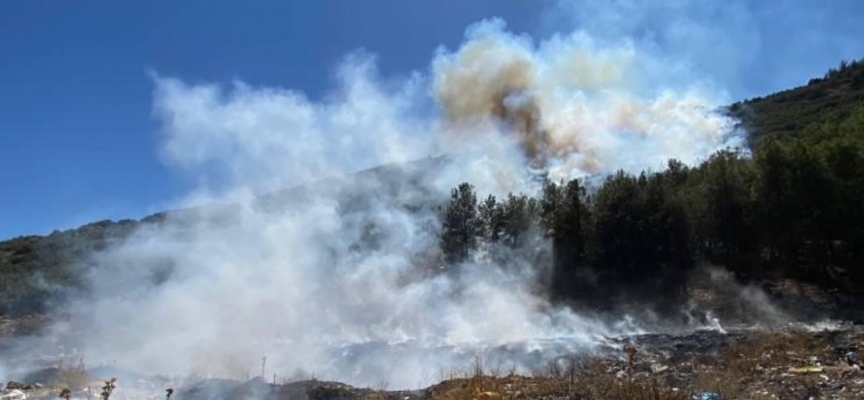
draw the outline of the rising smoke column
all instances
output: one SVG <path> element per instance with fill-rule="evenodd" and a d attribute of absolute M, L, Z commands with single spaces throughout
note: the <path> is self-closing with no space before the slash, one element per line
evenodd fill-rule
<path fill-rule="evenodd" d="M 557 178 L 661 167 L 669 157 L 692 163 L 735 141 L 729 120 L 715 112 L 714 95 L 683 85 L 654 87 L 655 61 L 628 42 L 605 44 L 579 32 L 538 40 L 509 33 L 501 20 L 489 20 L 469 27 L 464 43 L 454 51 L 439 48 L 427 72 L 418 72 L 400 85 L 381 84 L 372 56 L 354 53 L 339 67 L 339 86 L 317 103 L 299 92 L 280 88 L 256 88 L 237 81 L 228 90 L 216 84 L 190 85 L 178 79 L 156 76 L 154 109 L 164 136 L 163 155 L 169 164 L 203 183 L 177 206 L 217 203 L 228 206 L 201 207 L 170 215 L 164 224 L 144 227 L 123 244 L 94 255 L 91 293 L 68 307 L 73 319 L 81 324 L 80 347 L 91 365 L 116 360 L 140 371 L 239 378 L 256 369 L 262 356 L 268 356 L 268 365 L 282 377 L 298 369 L 360 385 L 389 381 L 393 387 L 417 387 L 456 362 L 466 349 L 566 337 L 571 350 L 592 345 L 598 336 L 636 331 L 554 307 L 533 287 L 546 268 L 531 258 L 545 247 L 541 241 L 505 266 L 479 262 L 441 273 L 434 272 L 438 222 L 435 208 L 458 182 L 469 181 L 482 193 L 534 192 L 533 170 L 542 170 Z M 337 179 L 287 192 L 276 209 L 260 205 L 256 195 L 388 163 L 399 173 Z M 414 169 L 405 161 L 448 153 L 451 162 Z M 515 355 L 506 362 L 521 364 L 524 360 Z"/>
<path fill-rule="evenodd" d="M 717 112 L 716 105 L 708 93 L 700 93 L 696 87 L 680 89 L 650 87 L 652 77 L 645 68 L 654 62 L 625 42 L 610 48 L 602 48 L 586 34 L 578 32 L 567 35 L 558 35 L 536 44 L 530 38 L 506 32 L 503 21 L 494 20 L 469 27 L 465 42 L 455 53 L 441 52 L 433 63 L 434 78 L 433 91 L 450 125 L 463 126 L 485 121 L 498 122 L 504 135 L 514 138 L 520 145 L 532 166 L 548 170 L 554 178 L 570 178 L 625 169 L 659 168 L 668 159 L 677 158 L 687 163 L 694 163 L 719 148 L 740 145 L 740 138 L 733 134 L 733 121 Z"/>

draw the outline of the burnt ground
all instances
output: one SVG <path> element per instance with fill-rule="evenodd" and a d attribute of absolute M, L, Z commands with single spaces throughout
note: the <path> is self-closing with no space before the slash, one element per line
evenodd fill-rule
<path fill-rule="evenodd" d="M 699 392 L 714 393 L 725 399 L 864 399 L 864 373 L 860 366 L 864 348 L 864 326 L 847 324 L 820 331 L 791 327 L 775 330 L 699 331 L 681 335 L 652 334 L 610 339 L 597 353 L 561 357 L 529 375 L 499 373 L 495 375 L 484 369 L 482 362 L 469 366 L 468 373 L 450 376 L 438 384 L 417 391 L 392 391 L 358 388 L 336 382 L 309 380 L 280 384 L 268 383 L 259 378 L 246 381 L 215 379 L 191 379 L 181 384 L 167 378 L 121 375 L 113 399 L 165 398 L 165 388 L 178 386 L 171 399 L 201 399 L 334 400 L 361 399 L 369 400 L 400 399 L 454 400 L 459 399 L 579 399 L 638 400 L 691 399 Z M 55 398 L 63 387 L 72 387 L 74 396 L 81 398 L 97 398 L 101 380 L 123 371 L 62 369 L 52 368 L 33 374 L 22 385 L 12 384 L 6 394 L 24 394 L 31 398 Z"/>

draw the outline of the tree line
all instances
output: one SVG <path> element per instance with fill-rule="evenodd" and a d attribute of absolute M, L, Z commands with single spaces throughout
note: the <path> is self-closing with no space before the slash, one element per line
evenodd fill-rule
<path fill-rule="evenodd" d="M 550 291 L 558 299 L 591 302 L 598 308 L 616 298 L 677 300 L 685 293 L 687 272 L 701 262 L 725 267 L 741 280 L 791 278 L 856 291 L 864 282 L 864 106 L 845 119 L 812 126 L 800 135 L 764 138 L 749 151 L 734 149 L 720 150 L 698 166 L 690 167 L 671 159 L 664 171 L 633 174 L 618 171 L 593 188 L 578 179 L 565 182 L 545 182 L 541 192 L 533 196 L 512 194 L 501 200 L 493 196 L 479 199 L 472 185 L 464 183 L 453 189 L 451 199 L 443 211 L 440 247 L 444 260 L 453 266 L 464 262 L 481 250 L 492 258 L 521 247 L 529 237 L 540 235 L 550 243 L 553 267 Z"/>

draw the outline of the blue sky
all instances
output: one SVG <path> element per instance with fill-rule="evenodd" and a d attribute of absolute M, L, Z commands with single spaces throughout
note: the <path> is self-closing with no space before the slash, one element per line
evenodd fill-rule
<path fill-rule="evenodd" d="M 161 210 L 196 184 L 171 170 L 160 156 L 159 123 L 153 118 L 153 71 L 191 83 L 242 80 L 253 85 L 293 88 L 316 98 L 333 86 L 333 71 L 341 58 L 360 47 L 377 56 L 381 76 L 398 76 L 426 68 L 437 46 L 457 47 L 468 24 L 495 16 L 506 20 L 510 29 L 540 38 L 558 31 L 586 30 L 604 39 L 629 38 L 641 46 L 685 60 L 728 91 L 730 99 L 740 99 L 802 84 L 845 59 L 864 57 L 864 29 L 857 20 L 864 14 L 864 6 L 857 0 L 816 2 L 789 0 L 770 2 L 728 1 L 695 5 L 679 0 L 648 2 L 619 1 L 463 0 L 428 1 L 414 0 L 229 1 L 207 0 L 129 2 L 28 0 L 0 2 L 0 185 L 0 238 L 62 229 L 101 219 L 136 218 Z"/>

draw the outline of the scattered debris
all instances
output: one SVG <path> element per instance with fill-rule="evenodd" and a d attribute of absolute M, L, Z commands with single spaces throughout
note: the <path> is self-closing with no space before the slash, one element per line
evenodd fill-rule
<path fill-rule="evenodd" d="M 846 361 L 849 365 L 861 366 L 861 359 L 859 353 L 855 351 L 850 351 L 846 353 L 844 357 Z"/>
<path fill-rule="evenodd" d="M 652 363 L 650 367 L 652 373 L 660 373 L 668 370 L 669 368 L 668 366 L 658 363 Z"/>
<path fill-rule="evenodd" d="M 473 400 L 491 400 L 499 398 L 500 394 L 496 392 L 490 391 L 482 391 L 478 386 L 473 393 Z"/>
<path fill-rule="evenodd" d="M 0 400 L 23 400 L 27 399 L 26 394 L 21 390 L 17 389 L 7 390 L 4 390 L 2 395 L 0 395 Z"/>
<path fill-rule="evenodd" d="M 609 339 L 593 355 L 578 359 L 565 372 L 559 358 L 557 368 L 544 368 L 533 375 L 480 376 L 449 379 L 425 389 L 410 391 L 383 391 L 314 379 L 273 385 L 263 380 L 198 379 L 178 387 L 179 381 L 143 375 L 117 375 L 118 369 L 93 368 L 79 377 L 85 380 L 80 393 L 67 390 L 59 393 L 61 399 L 121 400 L 126 398 L 204 400 L 215 398 L 234 400 L 253 398 L 267 400 L 502 400 L 622 399 L 637 393 L 654 393 L 657 400 L 799 399 L 838 400 L 864 399 L 864 373 L 860 366 L 860 349 L 864 347 L 864 325 L 846 325 L 832 331 L 783 330 L 763 331 L 749 329 L 706 330 L 680 334 L 649 334 Z M 6 384 L 6 390 L 0 392 L 0 400 L 24 400 L 57 398 L 59 389 L 69 384 L 62 380 L 66 370 L 50 367 L 43 373 L 32 373 Z M 122 393 L 115 392 L 117 379 L 103 380 L 107 376 L 118 376 L 125 382 Z M 47 382 L 42 389 L 37 381 Z"/>
<path fill-rule="evenodd" d="M 824 370 L 824 368 L 819 366 L 810 366 L 806 367 L 790 367 L 789 370 L 790 373 L 799 374 L 809 374 L 822 373 Z"/>

